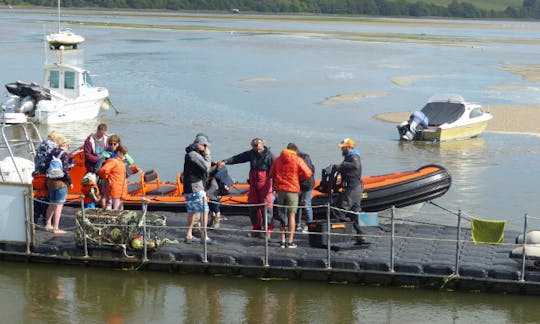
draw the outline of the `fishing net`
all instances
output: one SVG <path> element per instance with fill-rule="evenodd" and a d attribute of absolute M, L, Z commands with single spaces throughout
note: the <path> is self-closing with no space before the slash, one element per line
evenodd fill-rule
<path fill-rule="evenodd" d="M 143 241 L 147 241 L 147 248 L 153 248 L 159 246 L 164 242 L 166 231 L 166 217 L 153 213 L 146 213 L 146 240 L 144 239 L 143 218 L 143 213 L 140 211 L 116 211 L 96 209 L 85 209 L 83 219 L 83 212 L 79 210 L 76 214 L 76 225 L 77 227 L 75 237 L 77 244 L 83 245 L 86 234 L 87 245 L 92 246 L 121 245 L 141 250 Z M 140 246 L 136 244 L 134 239 L 139 239 Z"/>

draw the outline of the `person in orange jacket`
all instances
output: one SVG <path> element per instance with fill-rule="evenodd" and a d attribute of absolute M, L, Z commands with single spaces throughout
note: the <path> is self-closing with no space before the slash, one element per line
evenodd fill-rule
<path fill-rule="evenodd" d="M 127 186 L 128 188 L 127 180 L 126 167 L 123 161 L 125 155 L 128 151 L 126 146 L 120 144 L 115 151 L 116 155 L 117 156 L 107 159 L 98 172 L 99 177 L 107 180 L 104 194 L 110 198 L 112 203 L 112 210 L 123 210 L 122 198 L 127 194 Z"/>
<path fill-rule="evenodd" d="M 269 175 L 273 180 L 274 188 L 277 193 L 276 205 L 287 206 L 280 208 L 279 216 L 281 235 L 281 239 L 280 248 L 296 248 L 297 244 L 293 241 L 295 229 L 295 218 L 299 201 L 300 184 L 300 180 L 308 179 L 312 175 L 312 171 L 306 164 L 301 157 L 297 156 L 298 148 L 294 143 L 289 143 L 287 146 L 275 160 L 271 167 Z M 286 228 L 288 233 L 287 241 L 285 241 L 285 232 Z"/>

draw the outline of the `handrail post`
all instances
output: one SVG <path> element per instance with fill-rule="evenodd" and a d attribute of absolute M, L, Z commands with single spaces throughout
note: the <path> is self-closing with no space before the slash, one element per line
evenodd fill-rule
<path fill-rule="evenodd" d="M 148 241 L 149 242 L 147 235 L 146 222 L 147 207 L 147 203 L 145 202 L 144 201 L 142 218 L 141 220 L 143 228 L 143 262 L 144 262 L 148 261 L 147 252 Z"/>
<path fill-rule="evenodd" d="M 330 223 L 331 208 L 329 203 L 327 203 L 327 251 L 327 268 L 331 268 L 331 221 Z M 321 233 L 321 234 L 322 235 L 324 232 Z"/>
<path fill-rule="evenodd" d="M 82 223 L 81 225 L 83 233 L 83 239 L 84 253 L 85 253 L 84 257 L 87 258 L 89 257 L 88 252 L 87 238 L 86 229 L 85 213 L 84 202 L 84 196 L 82 195 L 80 196 L 82 208 L 81 209 L 82 219 Z"/>
<path fill-rule="evenodd" d="M 25 203 L 24 205 L 25 211 L 26 233 L 26 253 L 30 255 L 30 242 L 32 230 L 33 222 L 33 210 L 32 213 L 32 220 L 30 217 L 30 212 L 32 204 L 30 203 L 32 198 L 31 197 L 31 192 L 25 191 L 24 194 L 24 199 Z"/>
<path fill-rule="evenodd" d="M 525 281 L 526 261 L 526 252 L 527 232 L 527 227 L 528 217 L 527 213 L 525 213 L 524 218 L 523 241 L 522 248 L 522 268 L 520 281 L 523 282 Z"/>
<path fill-rule="evenodd" d="M 263 214 L 265 233 L 265 239 L 264 258 L 264 266 L 267 267 L 269 266 L 269 253 L 268 234 L 268 214 L 267 216 L 268 210 L 268 205 L 266 201 L 263 206 Z"/>
<path fill-rule="evenodd" d="M 457 231 L 456 244 L 455 263 L 455 269 L 454 274 L 455 276 L 459 276 L 459 258 L 460 246 L 461 226 L 461 222 L 462 214 L 461 210 L 458 210 L 458 214 Z"/>
<path fill-rule="evenodd" d="M 390 272 L 395 272 L 395 223 L 394 218 L 395 220 L 395 206 L 391 206 L 391 239 L 390 250 L 391 248 L 390 255 Z"/>
<path fill-rule="evenodd" d="M 200 217 L 200 223 L 202 223 L 202 232 L 203 234 L 201 238 L 203 241 L 203 263 L 208 263 L 208 256 L 207 235 L 207 228 L 208 214 L 205 218 L 204 216 L 207 212 L 205 209 L 206 196 L 202 198 L 201 197 L 201 201 L 202 211 Z"/>

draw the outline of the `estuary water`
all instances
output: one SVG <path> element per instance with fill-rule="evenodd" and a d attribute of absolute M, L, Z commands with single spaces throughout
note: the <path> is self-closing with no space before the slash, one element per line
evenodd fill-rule
<path fill-rule="evenodd" d="M 289 142 L 295 142 L 301 150 L 310 153 L 318 169 L 341 160 L 337 142 L 346 136 L 355 139 L 362 156 L 364 175 L 376 175 L 412 169 L 433 163 L 446 167 L 454 178 L 450 192 L 435 201 L 446 208 L 484 218 L 509 220 L 508 228 L 521 229 L 523 215 L 540 216 L 539 190 L 540 138 L 532 135 L 487 133 L 468 141 L 425 145 L 398 142 L 395 125 L 373 119 L 374 115 L 387 112 L 411 111 L 419 108 L 435 93 L 456 93 L 489 109 L 490 104 L 539 104 L 540 86 L 504 69 L 508 65 L 536 64 L 539 51 L 540 23 L 529 22 L 442 21 L 394 20 L 346 21 L 272 20 L 265 16 L 224 16 L 65 10 L 62 17 L 63 21 L 81 21 L 98 25 L 71 25 L 73 30 L 87 39 L 78 51 L 66 51 L 61 59 L 78 63 L 89 69 L 96 85 L 108 87 L 114 107 L 95 121 L 39 127 L 43 137 L 53 129 L 68 135 L 73 147 L 82 143 L 101 121 L 108 124 L 111 132 L 121 135 L 138 165 L 144 169 L 157 168 L 162 179 L 171 179 L 182 169 L 184 149 L 199 131 L 210 136 L 213 159 L 219 160 L 248 149 L 251 137 L 263 137 L 276 155 Z M 538 317 L 532 298 L 485 295 L 471 295 L 307 283 L 268 282 L 176 275 L 2 264 L 0 268 L 0 287 L 5 291 L 2 309 L 21 321 L 100 322 L 121 318 L 135 323 L 153 319 L 163 322 L 313 322 L 534 322 Z M 55 10 L 0 9 L 1 30 L 0 37 L 0 84 L 17 80 L 42 82 L 42 63 L 57 61 L 55 54 L 44 49 L 43 35 L 57 28 Z M 454 225 L 456 218 L 425 205 L 425 221 Z M 230 166 L 231 173 L 238 181 L 245 181 L 248 165 Z M 400 36 L 381 37 L 392 33 Z"/>

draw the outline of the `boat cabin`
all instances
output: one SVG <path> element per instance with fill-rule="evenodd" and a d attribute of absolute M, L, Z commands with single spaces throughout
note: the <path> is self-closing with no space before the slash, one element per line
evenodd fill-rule
<path fill-rule="evenodd" d="M 55 94 L 64 96 L 68 98 L 76 98 L 84 93 L 81 89 L 93 87 L 93 83 L 88 71 L 72 66 L 55 64 L 44 66 L 45 75 L 43 87 L 50 89 Z"/>

